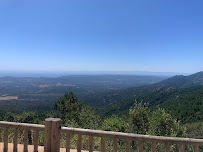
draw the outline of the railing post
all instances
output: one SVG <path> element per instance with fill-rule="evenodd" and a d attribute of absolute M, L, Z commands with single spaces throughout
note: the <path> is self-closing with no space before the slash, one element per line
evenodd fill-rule
<path fill-rule="evenodd" d="M 52 130 L 51 145 L 51 152 L 60 152 L 60 133 L 59 129 L 61 128 L 61 119 L 57 118 L 53 118 L 52 121 Z"/>
<path fill-rule="evenodd" d="M 52 118 L 49 118 L 45 119 L 45 128 L 44 143 L 44 151 L 47 152 L 51 152 L 51 139 L 52 125 Z"/>
<path fill-rule="evenodd" d="M 47 152 L 59 152 L 60 150 L 60 134 L 59 130 L 61 126 L 61 119 L 57 118 L 48 118 L 46 119 L 45 120 L 45 131 L 44 142 L 45 140 L 44 145 L 44 151 Z"/>

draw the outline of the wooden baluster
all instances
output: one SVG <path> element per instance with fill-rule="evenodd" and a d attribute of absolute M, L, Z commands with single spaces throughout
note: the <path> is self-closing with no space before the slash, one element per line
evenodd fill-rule
<path fill-rule="evenodd" d="M 152 142 L 152 152 L 156 152 L 157 150 L 157 143 L 156 142 Z"/>
<path fill-rule="evenodd" d="M 34 132 L 34 152 L 38 152 L 38 142 L 39 132 L 40 131 L 36 130 Z"/>
<path fill-rule="evenodd" d="M 126 139 L 126 152 L 130 152 L 130 140 L 128 139 Z"/>
<path fill-rule="evenodd" d="M 77 148 L 77 152 L 81 152 L 82 142 L 82 135 L 78 134 Z"/>
<path fill-rule="evenodd" d="M 101 152 L 105 152 L 105 137 L 101 137 Z"/>
<path fill-rule="evenodd" d="M 4 147 L 3 151 L 6 152 L 8 151 L 8 128 L 6 126 L 4 129 L 4 135 L 3 139 L 4 143 Z"/>
<path fill-rule="evenodd" d="M 167 143 L 165 145 L 165 152 L 170 152 L 170 145 L 171 144 Z"/>
<path fill-rule="evenodd" d="M 139 152 L 143 152 L 143 141 L 138 141 L 138 146 Z"/>
<path fill-rule="evenodd" d="M 25 128 L 24 131 L 24 152 L 28 152 L 28 129 Z"/>
<path fill-rule="evenodd" d="M 93 152 L 93 148 L 94 144 L 93 137 L 92 135 L 89 135 L 89 152 Z"/>
<path fill-rule="evenodd" d="M 194 152 L 199 152 L 199 146 L 198 145 L 194 145 L 193 148 L 194 148 Z"/>
<path fill-rule="evenodd" d="M 70 133 L 66 133 L 66 152 L 70 152 Z"/>
<path fill-rule="evenodd" d="M 113 152 L 117 152 L 117 142 L 118 142 L 117 138 L 114 138 L 113 141 Z"/>
<path fill-rule="evenodd" d="M 14 133 L 13 146 L 13 152 L 17 152 L 18 136 L 18 128 L 14 128 Z"/>
<path fill-rule="evenodd" d="M 179 144 L 179 151 L 181 152 L 185 152 L 185 145 L 181 144 L 180 146 Z"/>

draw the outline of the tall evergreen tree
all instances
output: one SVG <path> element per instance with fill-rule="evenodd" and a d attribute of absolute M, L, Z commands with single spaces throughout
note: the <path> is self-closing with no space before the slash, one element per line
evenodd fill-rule
<path fill-rule="evenodd" d="M 148 129 L 149 123 L 149 116 L 150 112 L 148 108 L 148 106 L 145 102 L 143 105 L 141 101 L 140 103 L 135 102 L 134 107 L 131 107 L 129 111 L 130 121 L 130 126 L 132 126 L 132 128 L 131 132 L 141 134 L 146 134 Z"/>
<path fill-rule="evenodd" d="M 79 120 L 79 116 L 82 109 L 82 101 L 77 99 L 76 95 L 71 92 L 69 93 L 65 93 L 64 96 L 60 97 L 60 99 L 56 100 L 58 101 L 54 103 L 54 109 L 60 111 L 61 115 L 60 115 L 63 122 L 64 124 L 66 120 L 67 121 L 73 121 L 78 122 Z"/>

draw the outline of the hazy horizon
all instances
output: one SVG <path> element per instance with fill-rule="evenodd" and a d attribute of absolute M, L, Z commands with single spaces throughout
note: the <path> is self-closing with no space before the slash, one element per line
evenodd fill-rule
<path fill-rule="evenodd" d="M 168 72 L 161 72 L 143 71 L 51 71 L 47 72 L 39 71 L 1 71 L 0 69 L 0 77 L 4 77 L 8 76 L 15 77 L 57 77 L 73 75 L 135 75 L 142 76 L 140 75 L 147 76 L 164 76 L 168 77 L 178 75 L 189 75 L 194 73 L 186 73 Z"/>

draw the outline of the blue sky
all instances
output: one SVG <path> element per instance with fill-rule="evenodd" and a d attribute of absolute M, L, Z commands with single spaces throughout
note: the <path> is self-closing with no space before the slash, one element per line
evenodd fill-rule
<path fill-rule="evenodd" d="M 197 0 L 121 0 L 48 0 L 0 0 L 0 70 L 7 71 L 61 71 L 141 71 L 194 73 L 203 70 L 203 0 Z"/>

